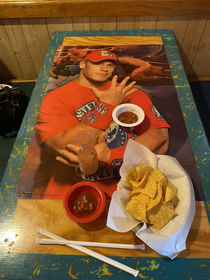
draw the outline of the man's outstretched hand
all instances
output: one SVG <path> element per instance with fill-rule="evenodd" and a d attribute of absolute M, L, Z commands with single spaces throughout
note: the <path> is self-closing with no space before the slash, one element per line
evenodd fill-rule
<path fill-rule="evenodd" d="M 126 85 L 127 81 L 131 78 L 129 77 L 124 78 L 122 82 L 119 84 L 117 84 L 117 76 L 114 76 L 111 82 L 110 88 L 104 91 L 101 91 L 94 87 L 89 87 L 90 90 L 92 90 L 98 100 L 102 102 L 105 102 L 112 105 L 117 106 L 121 104 L 125 98 L 126 97 L 136 91 L 138 89 L 132 88 L 136 82 L 135 81 L 131 82 L 127 87 Z"/>

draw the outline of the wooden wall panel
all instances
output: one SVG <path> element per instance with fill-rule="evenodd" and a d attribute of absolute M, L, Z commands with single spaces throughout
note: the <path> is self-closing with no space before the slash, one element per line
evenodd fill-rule
<path fill-rule="evenodd" d="M 210 77 L 210 16 L 209 16 L 204 29 L 203 32 L 195 57 L 191 70 L 189 74 L 195 76 L 203 76 Z"/>
<path fill-rule="evenodd" d="M 28 46 L 31 57 L 32 58 L 37 77 L 38 75 L 40 70 L 46 53 L 50 42 L 51 36 L 50 38 L 45 19 L 43 18 L 36 18 L 34 19 L 20 19 L 21 26 Z"/>
<path fill-rule="evenodd" d="M 159 17 L 155 16 L 118 16 L 117 19 L 117 30 L 141 30 L 156 29 L 157 19 Z"/>
<path fill-rule="evenodd" d="M 7 35 L 11 44 L 14 53 L 17 59 L 20 68 L 22 73 L 21 78 L 23 75 L 23 79 L 33 79 L 37 74 L 34 67 L 34 63 L 33 63 L 36 58 L 34 57 L 32 58 L 29 51 L 29 47 L 27 44 L 26 38 L 21 25 L 19 19 L 4 19 L 3 21 Z"/>
<path fill-rule="evenodd" d="M 14 51 L 11 44 L 4 25 L 1 19 L 0 22 L 0 76 L 2 81 L 13 78 L 16 78 L 23 79 L 21 68 L 18 62 Z"/>
<path fill-rule="evenodd" d="M 144 30 L 152 29 L 156 29 L 157 21 L 158 16 L 139 16 L 138 23 L 138 29 L 146 29 Z"/>
<path fill-rule="evenodd" d="M 78 17 L 72 17 L 21 19 L 4 19 L 0 20 L 0 77 L 1 81 L 12 79 L 29 80 L 33 80 L 37 78 L 47 50 L 52 35 L 54 31 L 74 31 L 107 30 L 125 30 L 158 29 L 171 29 L 175 36 L 186 73 L 188 76 L 203 77 L 210 77 L 210 54 L 209 50 L 210 40 L 210 19 L 209 15 L 160 15 L 162 16 L 150 15 L 146 16 L 142 15 L 136 16 Z"/>
<path fill-rule="evenodd" d="M 193 15 L 191 16 L 190 16 L 189 20 L 182 45 L 180 52 L 180 54 L 183 64 L 184 64 L 186 73 L 196 75 L 198 75 L 197 69 L 194 69 L 193 63 L 202 37 L 203 36 L 203 32 L 207 23 L 208 15 Z M 210 29 L 209 32 L 208 37 L 210 37 Z M 207 38 L 203 40 L 206 41 Z M 209 61 L 209 65 L 210 67 L 210 63 Z M 204 75 L 205 73 L 202 76 Z"/>
<path fill-rule="evenodd" d="M 51 38 L 54 31 L 73 31 L 73 29 L 72 18 L 46 18 L 46 22 L 50 38 Z"/>
<path fill-rule="evenodd" d="M 117 30 L 137 30 L 138 28 L 138 22 L 139 16 L 118 16 L 117 19 Z"/>
<path fill-rule="evenodd" d="M 90 18 L 88 17 L 76 17 L 74 18 L 73 19 L 73 30 L 76 31 L 90 31 Z"/>
<path fill-rule="evenodd" d="M 156 29 L 169 29 L 173 30 L 173 31 L 179 51 L 181 50 L 181 47 L 183 42 L 187 27 L 189 19 L 189 16 L 187 15 L 167 15 L 165 16 L 159 16 L 157 22 Z"/>
<path fill-rule="evenodd" d="M 116 17 L 112 16 L 114 17 L 90 17 L 91 26 L 91 30 L 117 30 L 117 28 Z"/>

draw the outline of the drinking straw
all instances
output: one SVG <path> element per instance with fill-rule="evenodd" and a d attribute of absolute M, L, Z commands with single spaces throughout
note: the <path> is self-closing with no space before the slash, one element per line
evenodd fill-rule
<path fill-rule="evenodd" d="M 103 247 L 110 248 L 129 249 L 140 249 L 144 250 L 145 249 L 145 245 L 143 244 L 133 245 L 135 244 L 126 244 L 108 243 L 95 242 L 79 241 L 66 240 L 54 239 L 47 239 L 37 238 L 36 244 L 37 243 L 41 244 L 56 245 L 77 245 L 95 247 Z"/>
<path fill-rule="evenodd" d="M 102 255 L 91 250 L 83 247 L 79 245 L 74 245 L 66 244 L 66 246 L 68 246 L 72 248 L 82 252 L 93 257 L 98 259 L 109 264 L 127 272 L 137 277 L 139 271 L 131 268 L 127 266 L 112 259 Z M 66 241 L 68 241 L 54 234 L 44 230 L 41 228 L 40 228 L 36 231 L 50 238 L 54 239 L 58 239 Z"/>

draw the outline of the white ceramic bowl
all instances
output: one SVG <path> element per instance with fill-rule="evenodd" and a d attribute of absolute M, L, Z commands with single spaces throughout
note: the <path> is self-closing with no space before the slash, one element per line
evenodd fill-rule
<path fill-rule="evenodd" d="M 113 111 L 112 116 L 114 121 L 121 126 L 128 127 L 133 127 L 138 125 L 144 120 L 145 116 L 145 114 L 143 110 L 138 106 L 134 104 L 129 103 L 125 103 L 116 107 Z M 119 115 L 126 111 L 130 111 L 134 113 L 138 116 L 138 121 L 134 123 L 129 124 L 123 123 L 118 120 Z"/>

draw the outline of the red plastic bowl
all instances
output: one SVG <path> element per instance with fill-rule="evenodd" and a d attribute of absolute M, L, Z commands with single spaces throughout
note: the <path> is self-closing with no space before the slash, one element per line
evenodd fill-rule
<path fill-rule="evenodd" d="M 97 219 L 103 212 L 105 208 L 106 204 L 106 197 L 104 192 L 101 187 L 96 184 L 96 183 L 85 181 L 77 183 L 76 184 L 72 186 L 66 194 L 64 198 L 63 203 L 64 210 L 67 216 L 72 220 L 78 223 L 88 223 L 93 221 Z M 94 195 L 97 201 L 97 205 L 95 211 L 86 216 L 79 215 L 73 208 L 74 202 L 77 196 L 83 192 L 88 192 Z"/>

